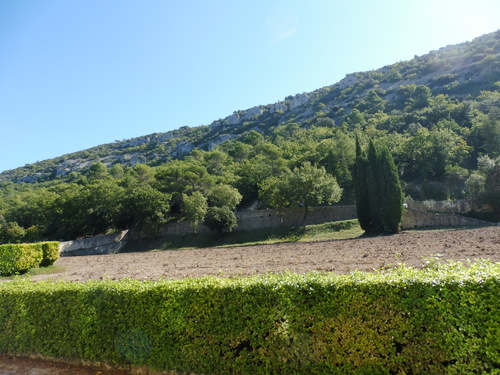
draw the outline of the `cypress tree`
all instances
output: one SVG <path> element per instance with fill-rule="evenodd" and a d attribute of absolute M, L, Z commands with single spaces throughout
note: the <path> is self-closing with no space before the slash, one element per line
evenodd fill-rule
<path fill-rule="evenodd" d="M 384 232 L 383 220 L 383 216 L 385 196 L 383 176 L 383 165 L 380 151 L 371 140 L 370 142 L 368 152 L 368 156 L 367 179 L 366 183 L 368 191 L 369 208 L 371 219 L 371 224 L 369 232 L 378 233 Z"/>
<path fill-rule="evenodd" d="M 369 190 L 367 184 L 367 174 L 368 160 L 366 152 L 362 149 L 358 135 L 356 137 L 356 158 L 354 174 L 355 182 L 355 191 L 356 205 L 358 220 L 362 229 L 366 232 L 370 232 L 371 222 L 369 203 Z"/>
<path fill-rule="evenodd" d="M 381 171 L 384 176 L 382 180 L 385 186 L 383 186 L 384 195 L 383 216 L 383 231 L 390 233 L 397 233 L 399 232 L 403 211 L 403 204 L 404 198 L 398 174 L 397 168 L 391 155 L 388 149 L 385 146 L 381 151 L 381 163 L 383 163 Z"/>
<path fill-rule="evenodd" d="M 371 140 L 368 149 L 368 154 L 362 150 L 358 137 L 356 140 L 356 154 L 355 177 L 356 199 L 358 218 L 361 228 L 368 233 L 398 233 L 402 217 L 403 195 L 396 166 L 390 153 L 386 147 L 379 148 Z"/>

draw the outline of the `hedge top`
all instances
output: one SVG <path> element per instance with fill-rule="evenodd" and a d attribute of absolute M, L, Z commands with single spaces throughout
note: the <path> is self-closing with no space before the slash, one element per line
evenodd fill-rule
<path fill-rule="evenodd" d="M 239 288 L 243 290 L 257 285 L 270 287 L 274 289 L 300 288 L 309 287 L 314 284 L 318 286 L 338 288 L 355 284 L 362 286 L 385 284 L 397 286 L 407 286 L 415 284 L 431 284 L 435 286 L 446 284 L 482 283 L 487 281 L 496 280 L 500 281 L 500 263 L 493 263 L 487 260 L 480 259 L 466 263 L 451 261 L 441 264 L 431 261 L 422 269 L 418 269 L 401 265 L 393 269 L 370 272 L 355 271 L 348 275 L 341 275 L 314 271 L 306 274 L 299 274 L 288 272 L 267 274 L 248 277 L 229 278 L 210 276 L 177 280 L 143 281 L 128 279 L 116 280 L 107 280 L 80 282 L 72 282 L 57 280 L 34 282 L 24 277 L 16 277 L 13 281 L 0 283 L 0 294 L 14 290 L 20 292 L 47 291 L 85 289 L 112 289 L 116 291 L 134 289 L 138 291 L 146 291 L 152 288 L 166 288 L 170 290 L 176 290 L 214 288 Z"/>

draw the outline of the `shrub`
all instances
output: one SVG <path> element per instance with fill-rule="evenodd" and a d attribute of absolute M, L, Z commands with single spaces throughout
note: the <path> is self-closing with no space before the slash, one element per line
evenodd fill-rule
<path fill-rule="evenodd" d="M 43 258 L 42 244 L 38 243 L 33 244 L 8 244 L 0 245 L 0 275 L 10 275 L 24 272 L 39 265 Z"/>
<path fill-rule="evenodd" d="M 0 284 L 0 353 L 20 353 L 114 363 L 144 365 L 151 369 L 181 373 L 238 374 L 497 374 L 500 361 L 500 312 L 496 307 L 500 298 L 500 264 L 477 262 L 467 267 L 459 263 L 435 264 L 422 271 L 409 268 L 400 268 L 387 272 L 340 275 L 314 273 L 299 275 L 290 273 L 231 279 L 211 277 L 173 281 L 145 282 L 126 280 L 79 283 L 59 282 L 31 282 L 23 280 Z"/>
<path fill-rule="evenodd" d="M 58 259 L 60 254 L 59 251 L 59 242 L 55 241 L 51 241 L 49 242 L 45 242 L 41 243 L 43 255 L 43 258 L 40 264 L 41 267 L 46 267 L 54 264 L 54 262 Z"/>

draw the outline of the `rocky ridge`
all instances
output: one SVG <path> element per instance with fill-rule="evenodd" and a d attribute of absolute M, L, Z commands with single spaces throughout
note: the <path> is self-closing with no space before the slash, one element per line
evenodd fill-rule
<path fill-rule="evenodd" d="M 208 125 L 193 127 L 186 126 L 164 133 L 156 133 L 103 145 L 75 153 L 36 163 L 1 173 L 0 181 L 7 181 L 32 183 L 69 175 L 73 172 L 81 171 L 98 161 L 108 166 L 119 164 L 131 166 L 138 164 L 147 164 L 156 165 L 175 159 L 180 159 L 195 149 L 211 150 L 226 141 L 235 139 L 253 130 L 264 133 L 280 125 L 294 122 L 302 126 L 309 126 L 317 120 L 323 118 L 330 118 L 338 126 L 351 111 L 360 99 L 365 97 L 368 91 L 374 90 L 385 100 L 392 101 L 399 87 L 414 84 L 427 86 L 436 94 L 442 93 L 462 99 L 467 95 L 477 95 L 482 90 L 490 89 L 491 84 L 500 80 L 500 31 L 477 38 L 473 41 L 453 46 L 448 46 L 405 62 L 401 62 L 368 72 L 347 74 L 345 78 L 333 85 L 324 87 L 309 93 L 296 94 L 276 103 L 256 106 L 245 110 L 239 110 L 223 119 L 217 120 Z"/>

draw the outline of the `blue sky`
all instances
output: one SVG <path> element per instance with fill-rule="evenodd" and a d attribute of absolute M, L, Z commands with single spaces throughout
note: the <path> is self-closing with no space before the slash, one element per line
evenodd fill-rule
<path fill-rule="evenodd" d="M 443 0 L 300 0 L 253 0 L 0 0 L 0 171 L 6 170 L 106 143 L 188 126 L 206 125 L 235 111 L 279 101 L 290 95 L 310 91 L 338 82 L 348 73 L 370 70 L 420 55 L 447 45 L 464 42 L 500 28 L 500 2 L 496 0 L 453 1 Z"/>

